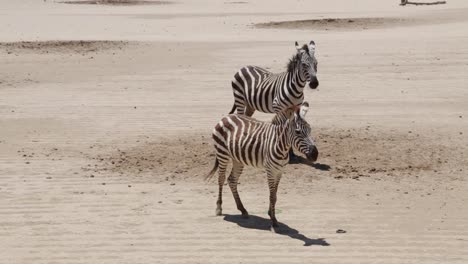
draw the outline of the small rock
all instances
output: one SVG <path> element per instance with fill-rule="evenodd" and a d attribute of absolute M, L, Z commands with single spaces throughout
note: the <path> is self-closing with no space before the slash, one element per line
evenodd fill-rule
<path fill-rule="evenodd" d="M 340 234 L 347 233 L 347 231 L 341 229 L 337 229 L 336 232 L 336 233 Z"/>
<path fill-rule="evenodd" d="M 106 183 L 102 183 L 102 185 L 106 185 Z"/>
<path fill-rule="evenodd" d="M 53 178 L 49 176 L 47 177 L 45 178 L 47 179 L 51 179 Z"/>
<path fill-rule="evenodd" d="M 127 186 L 130 188 L 133 186 L 129 185 Z"/>
<path fill-rule="evenodd" d="M 174 183 L 170 183 L 171 186 L 174 186 L 176 184 Z"/>

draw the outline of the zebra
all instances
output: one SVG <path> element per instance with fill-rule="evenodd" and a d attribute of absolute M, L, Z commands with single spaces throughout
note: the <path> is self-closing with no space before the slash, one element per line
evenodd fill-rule
<path fill-rule="evenodd" d="M 268 113 L 278 113 L 290 107 L 301 104 L 304 99 L 304 95 L 303 91 L 307 81 L 311 89 L 315 89 L 319 86 L 319 82 L 317 78 L 317 70 L 318 62 L 315 56 L 316 45 L 314 41 L 310 41 L 309 45 L 305 44 L 301 47 L 296 40 L 295 44 L 297 52 L 290 60 L 287 66 L 287 71 L 277 74 L 268 71 L 262 68 L 255 66 L 247 66 L 240 69 L 234 76 L 232 82 L 232 86 L 234 98 L 234 104 L 229 114 L 234 113 L 237 109 L 237 113 L 251 116 L 257 111 Z"/>
<path fill-rule="evenodd" d="M 290 107 L 276 114 L 271 123 L 259 121 L 245 115 L 233 114 L 223 117 L 215 127 L 212 134 L 216 154 L 215 165 L 206 178 L 210 179 L 218 169 L 218 178 L 219 190 L 216 211 L 216 215 L 222 215 L 222 192 L 228 163 L 232 161 L 232 170 L 228 179 L 229 186 L 233 194 L 238 209 L 245 218 L 249 216 L 241 201 L 237 189 L 238 180 L 245 166 L 251 166 L 266 169 L 270 194 L 270 203 L 268 213 L 271 219 L 273 227 L 277 227 L 278 223 L 275 214 L 276 195 L 283 168 L 288 162 L 288 151 L 292 146 L 305 155 L 310 161 L 316 161 L 318 156 L 318 150 L 311 136 L 311 128 L 305 119 L 309 104 L 305 102 L 300 106 Z"/>
<path fill-rule="evenodd" d="M 316 89 L 319 85 L 317 74 L 318 61 L 315 57 L 316 44 L 313 40 L 308 43 L 301 46 L 295 41 L 296 54 L 292 57 L 287 65 L 287 71 L 277 74 L 268 71 L 262 68 L 255 66 L 247 66 L 240 69 L 234 76 L 232 83 L 232 87 L 234 98 L 234 104 L 229 114 L 235 113 L 236 109 L 238 114 L 243 114 L 247 116 L 251 116 L 257 111 L 268 113 L 278 113 L 292 106 L 301 104 L 304 99 L 304 87 L 308 81 L 310 89 Z M 295 162 L 297 158 L 292 149 L 289 152 L 290 158 L 290 162 Z"/>

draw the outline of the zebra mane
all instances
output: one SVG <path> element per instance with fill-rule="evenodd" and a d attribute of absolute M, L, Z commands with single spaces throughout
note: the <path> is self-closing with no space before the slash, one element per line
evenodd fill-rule
<path fill-rule="evenodd" d="M 271 122 L 272 124 L 276 125 L 280 125 L 284 123 L 288 120 L 291 115 L 294 115 L 294 111 L 289 109 L 287 109 L 283 111 L 276 114 L 273 118 Z"/>
<path fill-rule="evenodd" d="M 294 72 L 294 71 L 298 65 L 301 61 L 301 53 L 297 52 L 297 53 L 293 55 L 291 59 L 289 61 L 287 65 L 287 71 L 291 73 Z M 304 44 L 301 49 L 304 50 L 307 54 L 309 53 L 309 49 L 307 45 Z"/>
<path fill-rule="evenodd" d="M 289 73 L 293 73 L 296 68 L 298 63 L 300 63 L 301 59 L 301 55 L 299 54 L 295 54 L 289 61 L 287 65 L 287 70 Z"/>

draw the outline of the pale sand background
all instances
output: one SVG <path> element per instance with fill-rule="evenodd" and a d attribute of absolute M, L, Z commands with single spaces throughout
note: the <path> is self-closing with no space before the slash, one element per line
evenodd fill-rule
<path fill-rule="evenodd" d="M 350 1 L 248 1 L 244 3 L 217 1 L 179 1 L 175 4 L 123 6 L 62 4 L 51 1 L 4 1 L 0 3 L 0 194 L 0 263 L 399 263 L 468 263 L 468 160 L 468 0 L 450 0 L 448 5 L 424 7 L 399 7 L 397 1 L 370 0 Z M 306 99 L 312 104 L 308 119 L 312 123 L 320 152 L 318 166 L 292 165 L 287 167 L 279 190 L 278 219 L 284 224 L 277 234 L 269 231 L 266 212 L 268 194 L 263 172 L 249 168 L 241 178 L 240 194 L 248 211 L 253 215 L 250 220 L 240 220 L 228 187 L 224 193 L 224 217 L 214 217 L 217 185 L 201 181 L 213 164 L 210 131 L 219 118 L 230 110 L 232 104 L 231 77 L 240 66 L 255 64 L 281 72 L 294 50 L 294 40 L 304 42 L 314 39 L 318 47 L 320 90 L 306 90 Z M 314 22 L 288 23 L 260 29 L 253 24 L 260 23 L 324 18 L 346 18 L 328 23 Z M 53 40 L 105 40 L 111 42 L 46 42 Z M 272 117 L 256 113 L 256 117 L 267 120 Z M 17 41 L 40 41 L 32 44 L 22 44 Z M 347 230 L 345 234 L 336 233 L 337 228 Z"/>

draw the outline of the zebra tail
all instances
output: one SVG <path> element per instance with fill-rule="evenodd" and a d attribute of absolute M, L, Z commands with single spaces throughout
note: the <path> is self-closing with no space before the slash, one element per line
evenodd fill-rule
<path fill-rule="evenodd" d="M 229 114 L 233 114 L 236 109 L 236 105 L 235 102 L 230 112 L 229 113 Z"/>
<path fill-rule="evenodd" d="M 217 158 L 216 157 L 215 162 L 213 169 L 210 172 L 205 178 L 206 181 L 209 181 L 213 176 L 217 170 L 219 166 L 219 162 Z"/>

